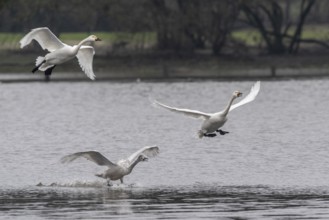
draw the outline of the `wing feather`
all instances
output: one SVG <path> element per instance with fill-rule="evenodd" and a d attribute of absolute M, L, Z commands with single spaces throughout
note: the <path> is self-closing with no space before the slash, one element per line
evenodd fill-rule
<path fill-rule="evenodd" d="M 199 119 L 200 118 L 205 120 L 209 118 L 210 116 L 210 114 L 195 110 L 185 109 L 177 108 L 166 105 L 155 100 L 153 100 L 152 103 L 157 106 L 159 106 L 173 112 L 180 113 L 181 113 L 187 116 Z"/>
<path fill-rule="evenodd" d="M 95 75 L 93 71 L 93 57 L 95 53 L 94 48 L 90 46 L 81 46 L 76 56 L 77 56 L 78 61 L 81 68 L 90 79 L 93 80 L 95 79 Z"/>
<path fill-rule="evenodd" d="M 229 111 L 231 111 L 236 108 L 243 105 L 248 103 L 254 100 L 258 94 L 260 90 L 260 81 L 257 81 L 252 87 L 248 95 L 243 99 L 239 102 L 231 106 Z"/>
<path fill-rule="evenodd" d="M 110 167 L 112 166 L 116 166 L 115 164 L 110 161 L 100 153 L 96 151 L 88 151 L 84 152 L 79 152 L 65 156 L 59 160 L 63 163 L 67 163 L 71 162 L 80 157 L 83 157 L 101 166 L 106 166 Z"/>
<path fill-rule="evenodd" d="M 158 153 L 159 155 L 159 147 L 155 146 L 147 146 L 145 147 L 144 147 L 137 151 L 127 158 L 127 160 L 131 163 L 137 159 L 139 155 L 145 155 L 147 157 L 155 157 Z"/>
<path fill-rule="evenodd" d="M 36 40 L 44 50 L 49 50 L 47 51 L 52 52 L 65 46 L 65 44 L 60 41 L 47 27 L 43 27 L 39 28 L 33 29 L 20 40 L 20 47 L 23 48 L 29 44 L 30 44 L 32 40 Z"/>

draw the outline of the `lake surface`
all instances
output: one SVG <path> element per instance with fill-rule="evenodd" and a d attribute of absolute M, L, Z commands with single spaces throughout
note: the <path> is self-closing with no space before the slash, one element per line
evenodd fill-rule
<path fill-rule="evenodd" d="M 101 82 L 51 83 L 24 83 L 0 84 L 0 162 L 0 219 L 194 219 L 329 219 L 329 146 L 328 135 L 329 79 L 307 80 L 262 81 L 260 92 L 255 101 L 240 107 L 229 113 L 229 119 L 222 129 L 231 132 L 224 136 L 199 139 L 196 134 L 202 122 L 151 106 L 149 98 L 154 98 L 169 105 L 209 112 L 221 111 L 226 105 L 235 89 L 247 95 L 254 81 L 213 82 L 209 81 L 189 82 L 142 82 L 120 83 Z M 60 164 L 59 159 L 68 154 L 80 151 L 95 150 L 100 152 L 113 162 L 127 157 L 140 148 L 148 145 L 158 145 L 161 153 L 147 162 L 138 164 L 130 175 L 124 178 L 124 186 L 115 181 L 113 187 L 107 187 L 105 181 L 93 175 L 106 169 L 82 158 L 68 164 Z"/>

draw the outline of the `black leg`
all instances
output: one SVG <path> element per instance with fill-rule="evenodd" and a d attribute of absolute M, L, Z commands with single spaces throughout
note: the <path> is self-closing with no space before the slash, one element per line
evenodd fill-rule
<path fill-rule="evenodd" d="M 226 131 L 224 131 L 220 129 L 216 130 L 218 132 L 222 135 L 224 135 L 230 132 Z"/>
<path fill-rule="evenodd" d="M 209 134 L 204 134 L 205 137 L 213 137 L 218 136 L 214 133 L 207 133 Z"/>
<path fill-rule="evenodd" d="M 46 62 L 46 60 L 43 61 L 37 66 L 32 70 L 32 73 L 35 73 L 39 68 L 42 64 Z"/>
<path fill-rule="evenodd" d="M 45 75 L 45 82 L 49 82 L 50 80 L 50 76 L 49 75 Z"/>
<path fill-rule="evenodd" d="M 30 72 L 35 73 L 41 65 L 37 66 Z"/>
<path fill-rule="evenodd" d="M 52 71 L 56 66 L 55 64 L 53 67 L 49 68 L 45 71 L 45 81 L 48 82 L 50 81 L 50 76 L 52 72 Z"/>
<path fill-rule="evenodd" d="M 56 66 L 55 64 L 53 67 L 49 68 L 45 71 L 45 76 L 50 76 L 52 72 L 52 71 Z"/>

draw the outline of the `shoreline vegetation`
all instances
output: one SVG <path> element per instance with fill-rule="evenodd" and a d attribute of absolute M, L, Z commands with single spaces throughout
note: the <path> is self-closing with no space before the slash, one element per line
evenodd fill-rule
<path fill-rule="evenodd" d="M 262 44 L 260 36 L 256 32 L 249 29 L 233 31 L 231 36 L 236 44 L 228 46 L 220 56 L 211 55 L 211 51 L 203 50 L 177 54 L 155 49 L 156 41 L 155 33 L 150 32 L 129 34 L 130 33 L 108 33 L 102 32 L 96 33 L 103 41 L 95 46 L 94 71 L 96 75 L 96 80 L 134 80 L 138 79 L 145 80 L 216 79 L 223 80 L 234 79 L 265 78 L 304 77 L 329 77 L 329 54 L 328 49 L 313 45 L 305 44 L 298 55 L 263 55 L 260 49 Z M 20 50 L 18 42 L 24 34 L 6 33 L 0 33 L 0 81 L 4 82 L 25 81 L 38 81 L 43 80 L 43 73 L 38 72 L 34 75 L 30 72 L 34 66 L 36 57 L 46 53 L 36 44 Z M 55 81 L 63 80 L 80 81 L 86 79 L 77 62 L 73 60 L 57 67 L 51 79 Z M 329 30 L 320 26 L 311 26 L 305 28 L 303 36 L 328 41 L 329 37 Z M 63 33 L 59 36 L 64 42 L 72 45 L 88 35 L 88 33 Z"/>

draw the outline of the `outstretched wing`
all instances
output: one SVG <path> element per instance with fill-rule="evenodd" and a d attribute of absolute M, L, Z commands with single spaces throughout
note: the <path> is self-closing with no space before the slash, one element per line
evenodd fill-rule
<path fill-rule="evenodd" d="M 96 151 L 88 151 L 86 152 L 79 152 L 65 156 L 62 159 L 61 157 L 61 162 L 63 163 L 67 163 L 71 162 L 80 157 L 83 157 L 101 166 L 106 166 L 110 167 L 113 166 L 117 166 L 114 164 L 105 157 L 100 153 Z"/>
<path fill-rule="evenodd" d="M 144 147 L 137 151 L 127 158 L 127 160 L 131 163 L 136 160 L 139 156 L 139 155 L 143 155 L 147 157 L 155 157 L 158 153 L 159 155 L 159 148 L 156 146 L 148 146 Z"/>
<path fill-rule="evenodd" d="M 90 79 L 93 80 L 95 79 L 95 75 L 93 71 L 93 57 L 95 53 L 94 48 L 90 46 L 81 46 L 76 56 L 77 56 L 79 64 L 81 68 Z"/>
<path fill-rule="evenodd" d="M 155 100 L 153 100 L 152 103 L 157 106 L 159 106 L 173 112 L 180 113 L 181 113 L 187 116 L 199 119 L 200 118 L 205 120 L 209 118 L 210 116 L 210 114 L 198 111 L 197 110 L 183 109 L 172 107 L 161 103 Z"/>
<path fill-rule="evenodd" d="M 66 45 L 59 40 L 47 27 L 41 27 L 43 28 L 39 28 L 33 29 L 20 40 L 20 47 L 22 48 L 26 46 L 31 43 L 32 40 L 36 40 L 44 50 L 48 50 L 50 52 L 54 51 L 61 48 Z"/>
<path fill-rule="evenodd" d="M 243 105 L 248 103 L 254 100 L 258 94 L 260 90 L 260 81 L 257 81 L 252 87 L 248 95 L 243 99 L 239 102 L 235 104 L 230 107 L 230 111 L 231 111 L 236 108 Z"/>

